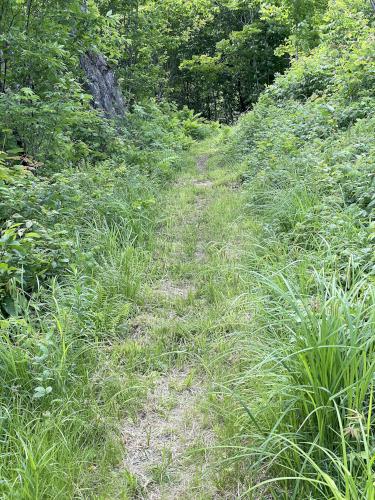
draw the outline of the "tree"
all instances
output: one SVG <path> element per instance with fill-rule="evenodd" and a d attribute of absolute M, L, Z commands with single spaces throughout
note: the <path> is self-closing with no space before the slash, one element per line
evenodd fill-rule
<path fill-rule="evenodd" d="M 290 32 L 288 43 L 284 45 L 284 51 L 293 55 L 298 58 L 300 52 L 308 50 L 318 44 L 319 38 L 319 28 L 322 22 L 322 18 L 327 9 L 328 4 L 328 0 L 272 0 L 262 4 L 261 9 L 263 19 L 267 21 L 273 20 L 282 26 L 286 26 Z M 283 53 L 280 49 L 279 53 Z"/>

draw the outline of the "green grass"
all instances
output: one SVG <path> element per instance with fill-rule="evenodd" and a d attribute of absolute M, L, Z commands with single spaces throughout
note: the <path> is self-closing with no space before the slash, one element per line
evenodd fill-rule
<path fill-rule="evenodd" d="M 341 290 L 336 283 L 322 284 L 321 294 L 314 298 L 314 302 L 297 292 L 285 278 L 272 280 L 261 277 L 261 283 L 279 299 L 273 303 L 272 318 L 268 312 L 270 322 L 262 332 L 264 345 L 260 345 L 257 350 L 245 345 L 242 350 L 248 353 L 247 368 L 227 389 L 243 401 L 249 419 L 238 432 L 238 440 L 245 437 L 245 428 L 251 441 L 247 447 L 239 446 L 239 454 L 233 453 L 232 460 L 249 459 L 249 469 L 258 483 L 256 489 L 273 484 L 273 493 L 284 498 L 308 498 L 312 493 L 314 498 L 372 498 L 374 494 L 372 478 L 373 451 L 372 444 L 372 382 L 374 370 L 373 339 L 374 311 L 371 293 L 364 290 L 362 281 L 348 293 Z M 258 398 L 251 392 L 255 379 L 260 379 L 262 385 L 254 390 Z M 267 471 L 268 480 L 256 479 L 261 471 Z"/>
<path fill-rule="evenodd" d="M 121 466 L 125 451 L 121 439 L 121 425 L 124 419 L 138 414 L 156 376 L 187 363 L 194 368 L 176 391 L 185 391 L 194 384 L 195 372 L 207 374 L 210 370 L 212 339 L 237 321 L 231 305 L 239 279 L 227 283 L 232 272 L 227 231 L 232 222 L 231 203 L 235 211 L 239 205 L 218 172 L 209 175 L 218 186 L 222 203 L 228 204 L 226 219 L 220 217 L 221 206 L 216 191 L 196 186 L 192 181 L 197 178 L 195 163 L 199 150 L 184 157 L 184 170 L 177 183 L 165 191 L 158 200 L 159 212 L 155 220 L 143 221 L 141 230 L 124 218 L 112 219 L 112 206 L 107 217 L 91 208 L 91 217 L 76 236 L 75 247 L 78 265 L 73 265 L 63 279 L 40 287 L 28 305 L 23 319 L 7 320 L 4 324 L 0 357 L 3 368 L 1 372 L 2 400 L 1 495 L 10 498 L 49 498 L 132 497 L 139 489 L 136 479 Z M 166 460 L 154 471 L 155 482 L 164 482 L 170 479 L 168 453 L 166 449 Z M 163 291 L 164 281 L 177 287 L 189 286 L 189 291 L 181 295 Z M 140 328 L 147 339 L 138 341 L 134 334 L 135 325 L 143 315 L 149 318 Z M 128 206 L 128 192 L 119 190 L 115 206 Z M 217 232 L 210 234 L 211 216 L 206 210 L 211 206 L 218 225 Z M 208 261 L 197 267 L 196 252 L 201 245 Z M 175 403 L 172 399 L 165 402 L 164 411 L 169 412 Z M 222 321 L 224 301 L 228 320 Z M 136 229 L 142 237 L 135 243 Z"/>
<path fill-rule="evenodd" d="M 2 446 L 1 451 L 1 494 L 7 498 L 62 498 L 85 497 L 94 493 L 102 475 L 106 476 L 121 459 L 123 451 L 118 436 L 120 419 L 128 412 L 135 411 L 147 389 L 147 383 L 131 373 L 126 377 L 112 361 L 108 346 L 119 339 L 133 307 L 147 260 L 129 244 L 120 237 L 121 227 L 114 230 L 101 226 L 101 238 L 106 238 L 106 249 L 95 262 L 89 276 L 73 268 L 63 284 L 52 283 L 51 288 L 42 290 L 30 305 L 30 316 L 16 321 L 2 333 L 2 343 L 0 351 L 2 416 L 1 423 Z M 97 224 L 92 230 L 92 239 L 99 228 Z"/>
<path fill-rule="evenodd" d="M 373 394 L 375 321 L 374 280 L 374 197 L 373 168 L 375 150 L 369 138 L 374 125 L 369 84 L 362 69 L 352 67 L 359 85 L 348 90 L 343 84 L 346 60 L 357 60 L 360 44 L 349 41 L 354 28 L 366 51 L 373 43 L 373 29 L 352 6 L 326 32 L 319 47 L 299 60 L 265 92 L 253 110 L 241 119 L 213 161 L 227 172 L 243 168 L 246 198 L 240 208 L 250 222 L 242 241 L 249 242 L 240 261 L 241 298 L 250 305 L 249 322 L 221 340 L 222 353 L 210 361 L 218 373 L 218 365 L 234 357 L 236 361 L 215 378 L 217 386 L 211 397 L 211 407 L 221 423 L 217 463 L 222 469 L 222 483 L 240 482 L 243 498 L 374 499 L 374 399 Z M 329 82 L 323 92 L 316 88 L 323 68 Z M 312 94 L 300 96 L 311 77 Z M 361 105 L 362 116 L 351 115 L 353 109 Z M 337 51 L 338 32 L 342 44 Z M 329 115 L 325 109 L 335 109 Z"/>
<path fill-rule="evenodd" d="M 254 179 L 251 192 L 243 182 L 248 165 L 223 153 L 220 134 L 184 153 L 180 176 L 160 193 L 152 220 L 142 223 L 142 238 L 135 242 L 127 220 L 96 217 L 75 240 L 79 256 L 91 249 L 87 264 L 71 268 L 65 279 L 39 291 L 28 306 L 30 316 L 7 327 L 1 348 L 2 421 L 1 495 L 7 498 L 136 498 L 157 487 L 166 492 L 178 485 L 181 477 L 190 476 L 183 492 L 186 498 L 210 498 L 214 495 L 249 498 L 300 498 L 356 500 L 373 497 L 373 450 L 374 292 L 370 280 L 349 268 L 345 273 L 350 279 L 312 267 L 322 249 L 313 247 L 317 235 L 309 232 L 302 246 L 293 231 L 304 223 L 318 198 L 300 185 L 277 190 Z M 188 413 L 214 437 L 208 446 L 198 434 L 177 464 L 167 446 L 159 463 L 150 464 L 151 485 L 147 486 L 123 465 L 127 451 L 121 437 L 122 423 L 143 413 L 149 392 L 168 374 L 185 368 L 187 375 L 171 384 L 170 392 L 159 401 L 158 416 L 167 419 L 179 403 L 179 395 L 202 386 L 203 394 Z M 197 171 L 196 160 L 206 154 L 209 160 L 203 171 Z M 292 233 L 293 245 L 279 234 Z M 269 199 L 260 207 L 254 200 L 265 199 Z"/>

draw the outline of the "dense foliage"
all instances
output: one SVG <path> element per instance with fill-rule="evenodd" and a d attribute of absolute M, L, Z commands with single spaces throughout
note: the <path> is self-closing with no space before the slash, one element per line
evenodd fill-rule
<path fill-rule="evenodd" d="M 287 498 L 326 498 L 351 499 L 374 498 L 373 468 L 374 458 L 374 418 L 373 387 L 375 340 L 374 278 L 375 274 L 375 151 L 372 137 L 375 125 L 374 34 L 373 13 L 369 2 L 331 1 L 319 30 L 320 46 L 296 60 L 289 71 L 278 77 L 262 96 L 252 112 L 242 118 L 229 145 L 228 161 L 243 161 L 251 216 L 259 225 L 257 250 L 250 260 L 252 275 L 252 292 L 259 305 L 254 325 L 262 330 L 259 366 L 253 366 L 258 353 L 249 348 L 252 358 L 249 371 L 240 377 L 235 387 L 252 417 L 248 427 L 239 431 L 239 440 L 250 432 L 252 443 L 243 454 L 252 458 L 253 470 L 266 476 L 255 488 L 271 488 L 273 494 Z M 259 394 L 250 381 L 256 375 L 264 378 L 263 394 Z"/>
<path fill-rule="evenodd" d="M 245 111 L 255 100 L 264 86 L 272 81 L 275 72 L 283 70 L 287 64 L 287 57 L 274 55 L 274 51 L 290 32 L 289 25 L 275 18 L 272 12 L 262 13 L 260 0 L 234 1 L 193 0 L 188 2 L 177 0 L 99 0 L 95 1 L 70 0 L 66 2 L 16 1 L 7 0 L 2 2 L 0 22 L 1 30 L 0 48 L 1 90 L 6 99 L 2 99 L 1 112 L 8 118 L 16 143 L 27 143 L 31 152 L 39 148 L 41 140 L 52 152 L 60 136 L 70 146 L 69 154 L 80 154 L 75 145 L 84 139 L 83 123 L 91 118 L 86 114 L 89 98 L 80 85 L 79 60 L 87 50 L 99 50 L 116 69 L 126 100 L 131 104 L 144 98 L 173 99 L 181 105 L 186 105 L 209 118 L 231 121 L 238 112 Z M 33 127 L 25 127 L 26 120 Z"/>
<path fill-rule="evenodd" d="M 121 379 L 98 383 L 93 375 L 100 365 L 102 353 L 95 345 L 123 334 L 142 280 L 147 258 L 140 264 L 140 255 L 146 252 L 153 231 L 161 189 L 178 171 L 181 153 L 196 139 L 210 130 L 190 110 L 179 110 L 172 104 L 154 100 L 154 89 L 139 82 L 139 92 L 132 96 L 131 112 L 112 120 L 105 118 L 100 108 L 95 110 L 80 59 L 89 51 L 101 52 L 114 68 L 125 51 L 129 54 L 131 43 L 121 32 L 120 25 L 132 12 L 133 6 L 125 2 L 122 16 L 110 12 L 102 2 L 20 0 L 6 0 L 0 3 L 0 307 L 0 433 L 1 439 L 0 496 L 6 498 L 71 498 L 86 488 L 95 489 L 85 478 L 99 476 L 111 462 L 118 463 L 118 442 L 112 439 L 114 402 L 121 399 L 121 412 L 140 389 L 125 389 Z M 127 87 L 118 68 L 118 84 L 129 101 Z M 140 27 L 132 35 L 135 39 L 143 32 Z M 97 464 L 94 472 L 87 469 L 93 462 Z"/>
<path fill-rule="evenodd" d="M 85 196 L 63 187 L 81 171 L 83 176 L 109 162 L 114 165 L 126 162 L 129 169 L 135 167 L 152 175 L 159 171 L 158 163 L 152 166 L 143 149 L 159 150 L 180 148 L 184 141 L 179 134 L 199 135 L 201 128 L 191 113 L 174 114 L 161 103 L 167 98 L 175 99 L 180 105 L 186 104 L 209 117 L 231 120 L 238 111 L 242 111 L 254 101 L 264 85 L 272 80 L 274 72 L 283 68 L 287 60 L 274 55 L 274 50 L 288 34 L 287 26 L 269 12 L 263 15 L 260 2 L 224 2 L 220 4 L 206 0 L 189 2 L 148 0 L 144 2 L 71 0 L 62 2 L 32 0 L 6 1 L 2 2 L 0 16 L 0 88 L 1 192 L 0 220 L 3 226 L 2 243 L 2 262 L 0 288 L 3 314 L 9 314 L 15 310 L 12 297 L 17 289 L 27 296 L 45 279 L 61 272 L 69 260 L 69 238 L 65 238 L 63 213 L 72 202 L 69 197 L 77 199 L 76 213 L 80 213 L 80 203 L 86 204 Z M 93 109 L 87 79 L 82 67 L 82 59 L 89 50 L 101 53 L 116 70 L 119 85 L 132 112 L 118 124 L 102 118 L 100 109 Z M 132 122 L 137 122 L 143 132 L 146 120 L 163 121 L 162 112 L 166 117 L 159 130 L 152 127 L 140 137 Z M 146 110 L 138 104 L 155 96 L 160 104 Z M 174 158 L 167 155 L 162 167 L 167 171 Z M 166 140 L 165 133 L 178 135 L 174 140 Z M 38 215 L 42 209 L 43 221 Z"/>
<path fill-rule="evenodd" d="M 253 255 L 249 255 L 250 287 L 257 306 L 253 319 L 264 332 L 261 368 L 266 383 L 260 388 L 268 399 L 254 409 L 249 381 L 254 369 L 231 385 L 247 411 L 237 435 L 249 476 L 258 483 L 260 475 L 272 484 L 272 494 L 289 498 L 373 499 L 374 416 L 373 407 L 374 333 L 375 149 L 373 135 L 375 125 L 374 2 L 360 0 L 4 0 L 0 1 L 0 497 L 5 498 L 100 498 L 102 476 L 107 480 L 121 459 L 115 421 L 145 391 L 140 381 L 111 372 L 106 355 L 108 345 L 125 334 L 150 260 L 149 247 L 156 225 L 163 187 L 179 173 L 182 156 L 191 145 L 221 128 L 205 119 L 231 123 L 246 110 L 222 151 L 228 163 L 241 163 L 248 194 L 248 210 L 258 227 Z M 124 97 L 126 114 L 109 119 L 94 101 L 81 60 L 89 52 L 101 55 L 115 75 L 113 84 Z M 231 463 L 230 450 L 224 460 Z"/>

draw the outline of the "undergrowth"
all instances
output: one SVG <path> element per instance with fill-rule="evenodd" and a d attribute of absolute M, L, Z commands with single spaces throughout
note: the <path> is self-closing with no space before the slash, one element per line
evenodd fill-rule
<path fill-rule="evenodd" d="M 146 391 L 146 383 L 130 371 L 119 370 L 111 360 L 110 347 L 127 336 L 129 319 L 134 314 L 141 299 L 139 291 L 150 261 L 163 188 L 174 178 L 180 167 L 182 153 L 193 143 L 191 136 L 209 132 L 190 112 L 147 103 L 128 114 L 122 126 L 107 123 L 107 144 L 104 152 L 95 151 L 95 137 L 86 145 L 93 150 L 87 157 L 61 169 L 52 162 L 31 169 L 21 165 L 19 156 L 9 151 L 1 156 L 0 173 L 1 204 L 0 263 L 1 333 L 0 356 L 0 433 L 1 437 L 0 494 L 1 498 L 85 498 L 98 496 L 105 478 L 110 478 L 122 458 L 123 450 L 119 436 L 118 423 L 123 416 L 136 411 Z"/>
<path fill-rule="evenodd" d="M 244 186 L 248 193 L 247 213 L 254 225 L 254 243 L 248 250 L 242 278 L 247 281 L 253 314 L 246 334 L 239 341 L 241 373 L 227 375 L 218 394 L 228 400 L 226 411 L 221 408 L 219 413 L 224 420 L 228 438 L 221 443 L 226 451 L 222 463 L 227 471 L 234 470 L 248 486 L 245 496 L 281 498 L 374 499 L 374 494 L 374 335 L 375 331 L 374 282 L 375 261 L 374 244 L 375 214 L 374 151 L 372 135 L 374 129 L 373 68 L 374 31 L 371 20 L 366 18 L 361 10 L 344 2 L 330 7 L 322 30 L 320 46 L 293 64 L 291 69 L 267 89 L 252 112 L 242 118 L 221 153 L 224 157 L 223 166 L 242 165 Z M 233 399 L 242 403 L 233 406 Z"/>
<path fill-rule="evenodd" d="M 194 358 L 194 369 L 215 383 L 207 401 L 202 401 L 209 427 L 218 429 L 214 450 L 218 466 L 213 481 L 218 494 L 248 498 L 374 499 L 374 277 L 375 199 L 374 176 L 374 27 L 362 0 L 331 1 L 319 34 L 320 43 L 311 53 L 303 55 L 265 91 L 251 112 L 243 116 L 231 133 L 228 128 L 196 154 L 210 154 L 207 172 L 188 172 L 183 189 L 176 183 L 165 212 L 163 191 L 181 169 L 182 157 L 195 139 L 202 139 L 218 126 L 205 125 L 191 112 L 152 102 L 135 106 L 120 124 L 102 119 L 76 89 L 75 100 L 81 114 L 72 121 L 70 106 L 64 107 L 62 124 L 29 88 L 20 89 L 3 108 L 5 119 L 30 142 L 29 154 L 23 154 L 7 128 L 1 129 L 0 178 L 0 496 L 6 498 L 133 498 L 143 494 L 136 477 L 124 469 L 119 421 L 138 412 L 149 389 L 148 377 Z M 159 282 L 166 277 L 195 285 L 185 297 L 164 297 L 146 287 L 151 268 Z M 132 315 L 155 307 L 148 333 L 153 342 L 143 344 L 129 337 Z M 23 103 L 27 101 L 32 125 L 48 114 L 42 133 L 24 121 Z M 155 248 L 154 235 L 158 232 L 162 213 L 164 230 Z M 160 483 L 169 464 L 155 469 Z M 207 451 L 195 445 L 191 460 Z M 208 492 L 201 477 L 196 491 Z"/>

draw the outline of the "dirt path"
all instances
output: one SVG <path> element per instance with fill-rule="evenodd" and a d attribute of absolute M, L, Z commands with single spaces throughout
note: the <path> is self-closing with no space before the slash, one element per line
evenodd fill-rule
<path fill-rule="evenodd" d="M 205 406 L 213 382 L 210 371 L 211 356 L 210 333 L 214 323 L 226 325 L 225 315 L 234 309 L 221 298 L 219 303 L 215 295 L 224 292 L 221 283 L 234 270 L 225 268 L 232 265 L 233 254 L 228 253 L 233 223 L 231 213 L 227 214 L 224 227 L 219 219 L 215 224 L 218 199 L 236 196 L 230 188 L 231 181 L 215 185 L 215 175 L 209 171 L 209 154 L 201 154 L 172 189 L 169 195 L 163 223 L 155 245 L 153 278 L 145 291 L 145 300 L 137 318 L 133 320 L 132 340 L 148 364 L 145 376 L 150 380 L 149 389 L 141 410 L 123 423 L 122 434 L 126 452 L 122 466 L 137 484 L 130 498 L 141 498 L 153 500 L 234 498 L 233 493 L 219 492 L 216 482 L 213 457 L 216 441 L 214 424 Z"/>
<path fill-rule="evenodd" d="M 196 405 L 203 392 L 203 386 L 195 381 L 191 383 L 190 372 L 188 368 L 172 370 L 160 378 L 148 395 L 147 401 L 137 421 L 125 423 L 123 430 L 123 436 L 127 452 L 125 463 L 126 468 L 140 480 L 145 497 L 150 499 L 171 498 L 181 498 L 189 488 L 189 482 L 193 480 L 196 471 L 194 466 L 184 464 L 184 455 L 191 444 L 199 440 L 205 448 L 213 444 L 214 437 L 211 431 L 204 428 L 199 414 L 196 410 Z M 169 485 L 165 486 L 166 481 Z"/>
<path fill-rule="evenodd" d="M 150 499 L 168 499 L 183 498 L 187 493 L 197 473 L 203 474 L 202 467 L 196 468 L 195 464 L 185 463 L 185 455 L 191 445 L 197 443 L 204 448 L 212 446 L 215 440 L 213 431 L 205 428 L 202 416 L 197 409 L 197 404 L 204 393 L 205 380 L 194 376 L 194 367 L 188 364 L 180 368 L 173 367 L 157 379 L 150 390 L 142 410 L 135 420 L 125 421 L 122 431 L 126 452 L 124 463 L 125 468 L 136 477 L 141 487 L 142 497 Z M 173 300 L 186 300 L 195 292 L 193 283 L 175 284 L 169 279 L 162 279 L 151 292 L 156 296 L 160 295 L 170 302 L 173 315 Z M 210 180 L 201 178 L 205 173 L 208 155 L 198 157 L 196 165 L 199 178 L 188 178 L 180 188 L 186 187 L 186 183 L 199 188 L 211 188 L 213 184 Z M 206 204 L 204 192 L 196 200 L 190 220 L 184 220 L 184 226 L 197 222 Z M 198 265 L 204 254 L 201 243 L 198 239 L 197 244 L 198 249 L 194 258 Z M 175 235 L 178 239 L 179 232 Z"/>

